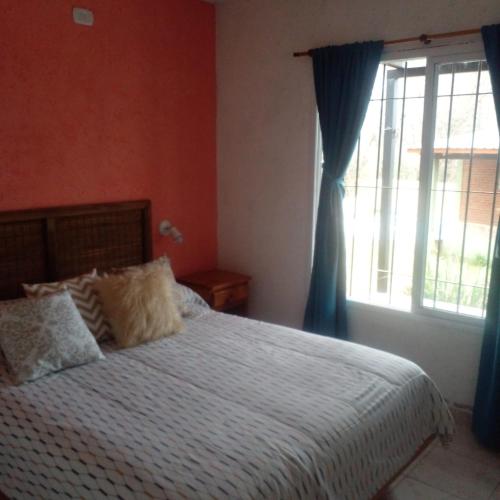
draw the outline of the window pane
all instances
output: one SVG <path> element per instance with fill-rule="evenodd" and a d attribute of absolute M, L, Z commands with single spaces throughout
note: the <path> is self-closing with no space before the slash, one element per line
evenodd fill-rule
<path fill-rule="evenodd" d="M 488 66 L 484 60 L 482 63 L 482 68 L 480 80 L 480 85 L 479 92 L 482 93 L 490 93 L 492 92 L 492 88 L 490 74 L 488 70 Z"/>
<path fill-rule="evenodd" d="M 346 193 L 344 205 L 347 263 L 347 290 L 350 299 L 407 310 L 411 309 L 413 283 L 421 278 L 413 276 L 422 144 L 423 121 L 424 99 L 435 99 L 435 120 L 428 219 L 422 297 L 423 307 L 479 317 L 484 316 L 497 220 L 500 214 L 499 137 L 488 69 L 485 61 L 450 62 L 437 66 L 437 96 L 425 96 L 426 59 L 415 59 L 410 61 L 391 61 L 380 65 L 360 138 L 345 177 Z"/>
<path fill-rule="evenodd" d="M 474 123 L 476 97 L 471 95 L 452 96 L 452 107 L 450 128 L 448 141 L 449 147 L 453 150 L 453 154 L 462 153 L 467 153 L 470 149 L 472 145 L 472 135 Z M 435 117 L 438 120 L 442 117 Z"/>
<path fill-rule="evenodd" d="M 438 91 L 438 96 L 447 96 L 451 95 L 452 91 L 452 81 L 454 78 L 453 64 L 442 64 L 439 68 Z"/>
<path fill-rule="evenodd" d="M 448 129 L 450 121 L 450 108 L 452 101 L 449 96 L 442 96 L 437 98 L 436 111 L 435 137 L 434 144 L 435 153 L 440 152 L 445 153 L 448 143 Z"/>
<path fill-rule="evenodd" d="M 475 95 L 478 82 L 478 70 L 481 65 L 481 72 L 488 69 L 485 62 L 472 61 L 472 62 L 447 63 L 439 65 L 438 70 L 439 77 L 438 84 L 438 96 L 455 95 L 455 96 L 469 94 Z M 486 72 L 480 92 L 491 92 L 491 82 L 489 82 L 489 74 Z"/>
<path fill-rule="evenodd" d="M 348 295 L 352 299 L 409 310 L 411 305 L 413 266 L 418 200 L 420 159 L 425 86 L 425 60 L 420 59 L 411 62 L 399 61 L 380 65 L 370 104 L 360 136 L 360 140 L 346 175 L 345 220 L 347 251 L 347 264 Z"/>
<path fill-rule="evenodd" d="M 477 89 L 479 73 L 478 72 L 479 66 L 478 62 L 473 62 L 469 63 L 455 63 L 454 66 L 455 78 L 453 95 L 470 94 L 475 95 Z"/>
<path fill-rule="evenodd" d="M 477 112 L 476 119 L 476 127 L 474 139 L 474 147 L 479 149 L 488 150 L 482 152 L 486 154 L 493 155 L 498 151 L 499 141 L 498 127 L 496 125 L 496 116 L 493 96 L 491 92 L 488 94 L 483 94 L 478 96 Z M 478 150 L 477 154 L 482 153 Z"/>
<path fill-rule="evenodd" d="M 347 256 L 348 265 L 347 268 L 347 274 L 349 294 L 357 297 L 361 300 L 368 300 L 370 295 L 370 282 L 369 278 L 370 274 L 372 241 L 376 237 L 377 229 L 373 224 L 374 219 L 375 193 L 375 189 L 371 188 L 359 188 L 357 198 L 354 197 L 352 192 L 346 191 L 344 207 L 345 211 L 344 216 L 346 220 L 346 234 Z"/>
<path fill-rule="evenodd" d="M 386 72 L 386 67 L 384 64 L 380 64 L 377 73 L 376 77 L 372 91 L 371 99 L 381 99 L 383 96 L 384 81 Z"/>
<path fill-rule="evenodd" d="M 432 171 L 431 200 L 428 229 L 423 301 L 423 306 L 473 316 L 484 316 L 484 310 L 492 245 L 499 213 L 496 206 L 495 182 L 498 177 L 498 132 L 487 67 L 484 62 L 473 61 L 461 63 L 443 64 L 438 67 L 438 94 L 436 106 L 436 122 Z"/>
<path fill-rule="evenodd" d="M 358 147 L 353 155 L 345 177 L 345 186 L 355 186 L 357 182 L 360 186 L 370 186 L 375 187 L 377 180 L 377 168 L 379 153 L 379 139 L 381 110 L 385 112 L 385 103 L 379 100 L 370 102 L 365 119 L 366 126 L 361 131 Z"/>
<path fill-rule="evenodd" d="M 422 127 L 423 120 L 424 98 L 408 99 L 405 104 L 405 111 L 403 123 L 404 128 L 403 141 L 401 152 L 401 161 L 400 168 L 401 172 L 400 179 L 401 179 L 400 188 L 414 190 L 418 190 L 418 186 L 420 167 Z"/>

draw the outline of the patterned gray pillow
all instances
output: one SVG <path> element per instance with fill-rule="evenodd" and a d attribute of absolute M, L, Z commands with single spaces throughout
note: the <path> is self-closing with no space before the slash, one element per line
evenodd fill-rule
<path fill-rule="evenodd" d="M 3 352 L 11 374 L 17 383 L 34 380 L 47 374 L 66 368 L 104 359 L 103 355 L 95 339 L 85 324 L 68 292 L 64 291 L 37 299 L 22 299 L 0 303 L 0 347 Z"/>

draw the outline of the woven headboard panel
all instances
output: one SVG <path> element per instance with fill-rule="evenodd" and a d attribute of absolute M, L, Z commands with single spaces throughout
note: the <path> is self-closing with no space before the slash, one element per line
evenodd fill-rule
<path fill-rule="evenodd" d="M 30 283 L 52 281 L 73 276 L 87 272 L 95 267 L 100 271 L 105 271 L 111 268 L 138 264 L 152 260 L 150 202 L 146 200 L 128 202 L 64 207 L 7 212 L 0 212 L 0 300 L 15 298 L 22 295 L 21 283 Z"/>

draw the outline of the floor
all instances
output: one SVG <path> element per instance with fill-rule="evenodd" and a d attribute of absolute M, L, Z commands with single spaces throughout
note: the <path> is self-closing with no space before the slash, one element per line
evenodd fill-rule
<path fill-rule="evenodd" d="M 500 500 L 500 453 L 489 452 L 477 444 L 470 430 L 470 413 L 455 411 L 454 415 L 457 426 L 456 434 L 452 443 L 448 448 L 443 448 L 438 442 L 434 442 L 405 472 L 392 486 L 384 500 L 455 500 L 459 499 L 474 500 Z"/>

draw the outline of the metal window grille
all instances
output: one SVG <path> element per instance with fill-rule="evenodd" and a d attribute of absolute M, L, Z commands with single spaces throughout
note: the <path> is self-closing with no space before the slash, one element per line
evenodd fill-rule
<path fill-rule="evenodd" d="M 436 63 L 425 59 L 386 62 L 380 65 L 364 124 L 346 176 L 345 218 L 348 296 L 354 300 L 407 310 L 418 307 L 476 317 L 484 317 L 496 224 L 500 211 L 499 195 L 500 191 L 498 130 L 487 63 L 483 60 L 460 60 Z M 424 116 L 424 109 L 430 105 L 430 120 Z M 427 203 L 418 204 L 423 190 Z M 430 150 L 427 155 L 423 149 L 428 143 Z M 424 169 L 428 172 L 427 177 L 420 174 Z M 421 269 L 418 277 L 413 270 Z"/>

